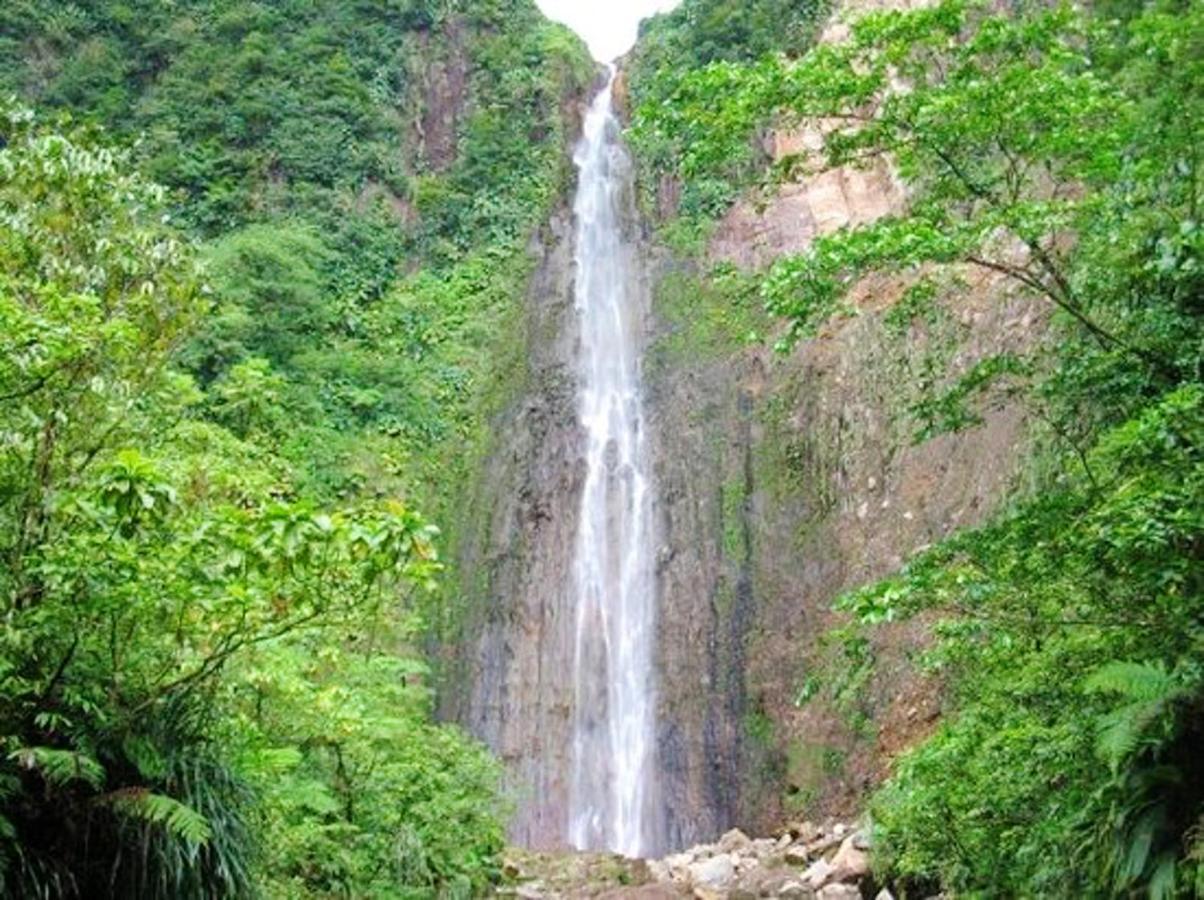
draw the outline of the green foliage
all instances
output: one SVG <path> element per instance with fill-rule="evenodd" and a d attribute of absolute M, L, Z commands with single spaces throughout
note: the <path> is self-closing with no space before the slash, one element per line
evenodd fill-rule
<path fill-rule="evenodd" d="M 1175 703 L 1191 697 L 1192 686 L 1183 684 L 1158 665 L 1116 661 L 1101 667 L 1084 684 L 1088 692 L 1119 694 L 1128 702 L 1101 718 L 1097 746 L 1098 753 L 1115 769 L 1132 757 L 1152 727 L 1158 724 L 1166 724 Z"/>
<path fill-rule="evenodd" d="M 1006 11 L 956 0 L 917 10 L 873 13 L 853 25 L 850 41 L 794 53 L 729 58 L 655 77 L 655 102 L 636 103 L 635 141 L 654 171 L 694 180 L 717 176 L 734 185 L 752 182 L 761 167 L 752 141 L 761 127 L 817 120 L 845 123 L 827 132 L 822 152 L 784 161 L 774 175 L 785 180 L 830 167 L 891 159 L 907 188 L 908 205 L 892 218 L 816 238 L 805 253 L 776 261 L 760 284 L 760 299 L 791 327 L 782 347 L 807 338 L 848 307 L 851 287 L 870 274 L 920 278 L 885 320 L 896 341 L 919 338 L 958 297 L 933 288 L 931 273 L 985 270 L 1052 306 L 1053 331 L 1025 353 L 988 355 L 956 377 L 944 369 L 923 373 L 925 395 L 910 409 L 919 440 L 977 425 L 983 403 L 1022 396 L 1054 448 L 1036 494 L 1015 497 L 1008 513 L 983 529 L 956 535 L 920 555 L 896 576 L 851 594 L 840 605 L 867 626 L 923 615 L 935 631 L 927 663 L 948 687 L 950 714 L 936 734 L 904 757 L 874 802 L 880 865 L 898 880 L 973 896 L 1198 896 L 1204 893 L 1201 840 L 1204 789 L 1194 757 L 1200 745 L 1204 518 L 1204 414 L 1199 153 L 1204 107 L 1204 11 L 1198 3 L 1115 4 L 1089 14 L 1063 6 L 1019 4 Z"/>
<path fill-rule="evenodd" d="M 545 21 L 530 0 L 464 4 L 439 2 L 227 3 L 212 0 L 105 2 L 64 10 L 59 3 L 23 0 L 0 11 L 0 86 L 134 140 L 133 159 L 167 188 L 181 225 L 210 241 L 203 254 L 217 305 L 185 348 L 181 362 L 205 386 L 222 379 L 228 391 L 250 388 L 248 362 L 267 359 L 278 418 L 305 425 L 280 441 L 278 450 L 311 475 L 304 486 L 327 498 L 357 494 L 378 477 L 373 490 L 392 494 L 423 480 L 390 472 L 365 472 L 360 445 L 394 461 L 390 469 L 448 435 L 443 410 L 461 420 L 480 414 L 486 404 L 475 386 L 487 383 L 488 368 L 471 339 L 455 349 L 456 365 L 408 359 L 378 328 L 395 329 L 401 268 L 462 287 L 462 264 L 479 280 L 482 263 L 500 271 L 493 284 L 516 307 L 524 243 L 568 180 L 564 102 L 588 86 L 596 73 L 584 47 L 568 30 Z M 212 412 L 242 435 L 249 425 L 228 405 Z M 492 323 L 498 306 L 492 289 L 481 319 Z M 432 407 L 431 380 L 441 381 L 438 409 Z M 255 412 L 260 431 L 278 427 Z"/>
<path fill-rule="evenodd" d="M 276 401 L 286 385 L 263 359 L 249 358 L 223 372 L 205 393 L 172 366 L 211 306 L 193 248 L 170 227 L 162 211 L 162 192 L 129 171 L 130 160 L 79 134 L 45 131 L 20 107 L 5 106 L 0 125 L 0 606 L 6 625 L 0 647 L 0 882 L 14 896 L 237 897 L 280 883 L 283 895 L 425 896 L 442 891 L 480 892 L 495 875 L 501 840 L 495 769 L 481 750 L 454 731 L 432 725 L 425 693 L 409 682 L 423 670 L 404 649 L 415 639 L 417 601 L 438 575 L 433 528 L 402 501 L 388 498 L 324 508 L 302 493 L 290 465 L 273 451 L 284 425 Z M 324 828 L 344 864 L 333 882 L 298 857 L 300 843 Z M 266 238 L 252 267 L 261 291 L 284 280 Z M 356 797 L 356 805 L 289 805 L 279 798 L 304 793 Z M 404 842 L 406 864 L 380 868 Z"/>
<path fill-rule="evenodd" d="M 114 795 L 110 801 L 114 809 L 121 814 L 141 819 L 149 823 L 162 825 L 170 835 L 194 846 L 204 845 L 211 839 L 212 832 L 208 822 L 203 816 L 185 804 L 171 797 L 142 790 L 128 790 Z"/>
<path fill-rule="evenodd" d="M 757 0 L 753 3 L 730 0 L 686 0 L 674 10 L 646 20 L 628 65 L 633 113 L 629 137 L 641 169 L 641 180 L 647 193 L 664 176 L 682 179 L 679 212 L 686 221 L 703 221 L 719 216 L 735 198 L 740 188 L 758 176 L 763 165 L 751 136 L 754 128 L 768 121 L 773 112 L 750 87 L 749 74 L 761 59 L 773 58 L 773 54 L 798 55 L 808 47 L 828 5 L 820 0 Z"/>
<path fill-rule="evenodd" d="M 940 640 L 929 661 L 955 684 L 959 711 L 932 740 L 909 755 L 877 802 L 876 813 L 888 860 L 902 875 L 939 877 L 952 887 L 1008 893 L 1032 891 L 1063 895 L 1089 883 L 1102 893 L 1150 882 L 1167 858 L 1183 868 L 1176 877 L 1182 886 L 1193 878 L 1183 838 L 1199 817 L 1204 797 L 1187 761 L 1196 743 L 1201 684 L 1199 615 L 1204 603 L 1198 548 L 1204 529 L 1204 392 L 1194 385 L 1171 394 L 1140 417 L 1103 436 L 1086 465 L 1074 480 L 984 530 L 959 535 L 914 560 L 898 578 L 853 594 L 844 602 L 861 620 L 872 623 L 932 610 L 941 615 Z M 1142 863 L 1127 862 L 1134 839 Z"/>
<path fill-rule="evenodd" d="M 383 896 L 480 895 L 499 874 L 497 857 L 503 845 L 502 810 L 495 793 L 499 769 L 483 750 L 448 728 L 428 725 L 429 695 L 424 685 L 425 667 L 413 661 L 366 653 L 371 639 L 351 639 L 344 648 L 311 639 L 296 640 L 284 651 L 248 657 L 244 680 L 238 684 L 239 731 L 251 736 L 245 756 L 264 800 L 260 818 L 274 852 L 265 862 L 265 888 L 269 896 L 291 897 L 308 892 L 345 896 Z M 303 751 L 281 758 L 280 741 Z"/>

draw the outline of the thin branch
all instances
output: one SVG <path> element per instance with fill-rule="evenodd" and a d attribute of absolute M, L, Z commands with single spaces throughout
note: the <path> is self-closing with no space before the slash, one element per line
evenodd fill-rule
<path fill-rule="evenodd" d="M 233 641 L 233 635 L 226 636 L 232 639 L 220 650 L 210 655 L 196 668 L 161 686 L 155 694 L 133 708 L 131 713 L 136 715 L 144 711 L 169 693 L 203 679 L 216 672 L 231 656 L 245 648 L 263 643 L 280 637 L 306 625 L 324 614 L 326 610 L 319 608 L 274 630 Z"/>

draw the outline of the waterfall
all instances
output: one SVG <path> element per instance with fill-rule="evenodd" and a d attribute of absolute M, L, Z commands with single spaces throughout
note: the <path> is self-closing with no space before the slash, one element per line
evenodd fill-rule
<path fill-rule="evenodd" d="M 579 178 L 574 209 L 577 223 L 575 300 L 581 328 L 579 417 L 587 437 L 587 472 L 581 503 L 572 573 L 575 608 L 573 747 L 569 811 L 569 842 L 579 849 L 606 849 L 637 857 L 655 848 L 655 675 L 653 661 L 656 610 L 652 553 L 652 503 L 647 442 L 640 382 L 640 357 L 643 304 L 635 247 L 623 230 L 635 220 L 631 162 L 621 142 L 619 125 L 612 108 L 613 68 L 608 84 L 590 106 L 575 157 Z"/>

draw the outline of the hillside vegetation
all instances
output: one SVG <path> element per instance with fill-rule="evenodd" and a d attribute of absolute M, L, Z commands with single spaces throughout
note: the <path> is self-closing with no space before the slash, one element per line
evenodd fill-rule
<path fill-rule="evenodd" d="M 1085 11 L 1046 4 L 1013 4 L 1007 12 L 956 0 L 909 12 L 877 12 L 860 19 L 847 42 L 800 47 L 789 22 L 811 22 L 809 8 L 786 3 L 772 26 L 711 36 L 721 3 L 698 0 L 647 27 L 631 76 L 632 141 L 641 158 L 649 198 L 668 180 L 681 188 L 661 232 L 676 248 L 692 252 L 743 187 L 799 179 L 826 167 L 892 160 L 909 193 L 903 213 L 816 239 L 803 254 L 779 259 L 755 277 L 754 296 L 776 319 L 781 350 L 809 339 L 835 316 L 855 315 L 848 292 L 861 278 L 876 273 L 905 274 L 913 284 L 892 314 L 898 341 L 911 340 L 932 308 L 937 276 L 949 265 L 991 270 L 1047 302 L 1052 331 L 1025 354 L 993 354 L 956 379 L 937 378 L 909 412 L 915 441 L 977 426 L 983 410 L 1005 398 L 1024 397 L 1045 451 L 1029 465 L 1036 483 L 984 528 L 959 534 L 916 555 L 897 575 L 838 601 L 855 626 L 834 637 L 855 646 L 863 631 L 913 616 L 931 624 L 932 639 L 922 665 L 945 686 L 942 726 L 894 764 L 892 778 L 871 797 L 881 875 L 903 886 L 971 896 L 1204 896 L 1204 784 L 1198 764 L 1204 696 L 1204 242 L 1200 219 L 1204 109 L 1204 8 L 1193 2 L 1106 3 Z M 770 168 L 759 146 L 764 128 L 817 120 L 835 123 L 818 155 L 790 157 Z M 799 703 L 840 688 L 817 677 Z"/>
<path fill-rule="evenodd" d="M 79 4 L 20 0 L 0 8 L 0 95 L 0 195 L 0 603 L 5 621 L 0 673 L 0 893 L 23 897 L 476 896 L 498 876 L 504 814 L 494 762 L 455 728 L 431 725 L 428 670 L 415 648 L 448 611 L 437 559 L 465 482 L 487 444 L 484 419 L 521 379 L 510 358 L 487 352 L 503 333 L 520 355 L 527 237 L 563 191 L 570 109 L 595 72 L 580 42 L 525 2 L 102 2 Z"/>

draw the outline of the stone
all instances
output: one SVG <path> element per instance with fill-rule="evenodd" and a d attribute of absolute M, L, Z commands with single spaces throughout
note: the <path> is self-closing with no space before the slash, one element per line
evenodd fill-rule
<path fill-rule="evenodd" d="M 838 836 L 833 835 L 826 837 L 821 837 L 807 844 L 806 848 L 808 852 L 813 858 L 825 854 L 831 849 L 838 846 L 842 843 L 842 838 Z"/>
<path fill-rule="evenodd" d="M 766 838 L 752 840 L 749 850 L 759 858 L 764 858 L 774 853 L 777 848 L 777 842 L 772 839 Z"/>
<path fill-rule="evenodd" d="M 784 860 L 788 865 L 801 866 L 806 865 L 811 858 L 806 846 L 800 843 L 787 847 L 783 855 Z"/>
<path fill-rule="evenodd" d="M 685 852 L 675 854 L 665 857 L 662 861 L 672 872 L 685 871 L 694 860 L 694 856 L 690 853 Z"/>
<path fill-rule="evenodd" d="M 743 832 L 739 828 L 729 830 L 723 835 L 718 843 L 718 849 L 722 852 L 731 853 L 749 848 L 752 843 L 751 839 Z"/>
<path fill-rule="evenodd" d="M 816 895 L 812 890 L 797 882 L 789 882 L 780 888 L 776 896 L 780 898 L 787 898 L 787 900 L 814 900 Z"/>
<path fill-rule="evenodd" d="M 821 889 L 817 894 L 817 900 L 861 900 L 861 893 L 858 887 L 850 884 L 839 883 L 829 885 Z"/>
<path fill-rule="evenodd" d="M 691 884 L 697 889 L 724 890 L 731 884 L 735 877 L 735 867 L 731 856 L 727 854 L 719 854 L 707 859 L 693 863 L 688 868 Z"/>
<path fill-rule="evenodd" d="M 864 828 L 857 831 L 854 836 L 854 846 L 859 850 L 868 851 L 871 847 L 872 841 L 870 832 Z"/>
<path fill-rule="evenodd" d="M 619 888 L 599 894 L 595 900 L 679 900 L 683 895 L 677 890 L 665 885 L 643 885 L 639 886 Z"/>
<path fill-rule="evenodd" d="M 647 860 L 648 873 L 651 880 L 655 882 L 666 882 L 671 880 L 672 876 L 672 871 L 669 865 L 663 860 Z"/>
<path fill-rule="evenodd" d="M 813 862 L 807 870 L 803 873 L 802 879 L 805 884 L 813 889 L 818 889 L 829 881 L 833 873 L 833 867 L 824 859 L 820 858 Z"/>
<path fill-rule="evenodd" d="M 895 900 L 893 894 L 888 889 L 884 888 L 876 895 L 875 900 Z"/>
<path fill-rule="evenodd" d="M 868 856 L 861 850 L 856 847 L 857 835 L 853 834 L 846 838 L 831 861 L 831 879 L 845 882 L 858 880 L 868 874 L 869 870 Z"/>
<path fill-rule="evenodd" d="M 770 898 L 791 897 L 797 900 L 812 900 L 814 892 L 799 881 L 797 875 L 787 872 L 769 872 L 760 880 L 759 889 L 760 896 Z"/>

